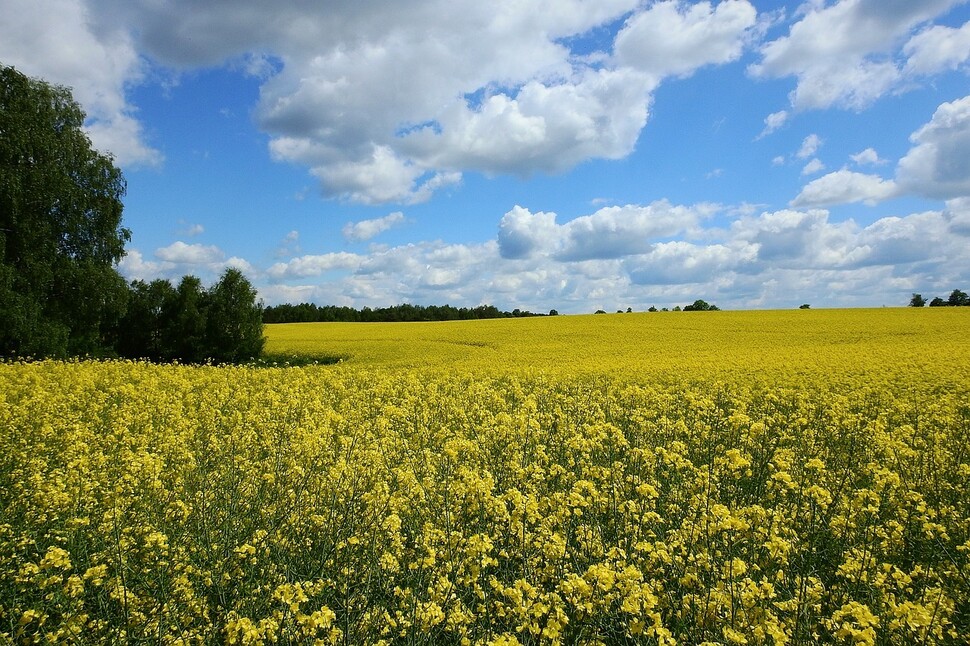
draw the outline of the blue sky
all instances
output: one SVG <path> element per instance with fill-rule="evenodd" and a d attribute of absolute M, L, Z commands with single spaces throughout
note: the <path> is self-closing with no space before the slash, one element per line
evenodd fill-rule
<path fill-rule="evenodd" d="M 729 309 L 905 305 L 912 291 L 931 297 L 970 287 L 970 10 L 967 0 L 849 0 L 692 2 L 615 0 L 288 2 L 166 0 L 0 0 L 0 63 L 75 89 L 94 145 L 113 154 L 129 181 L 124 220 L 134 235 L 119 269 L 130 279 L 172 278 L 192 273 L 211 283 L 227 265 L 242 268 L 267 304 L 302 302 L 376 307 L 404 302 L 579 312 L 684 305 L 700 297 Z"/>

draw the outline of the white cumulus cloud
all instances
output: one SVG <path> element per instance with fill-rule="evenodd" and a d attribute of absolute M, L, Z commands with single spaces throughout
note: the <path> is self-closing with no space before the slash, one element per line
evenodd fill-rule
<path fill-rule="evenodd" d="M 657 238 L 664 238 L 694 230 L 699 222 L 714 212 L 716 207 L 704 204 L 691 207 L 671 204 L 664 199 L 645 206 L 635 205 L 605 207 L 589 215 L 581 216 L 563 224 L 556 223 L 556 213 L 532 213 L 527 209 L 517 206 L 505 214 L 500 222 L 498 241 L 501 255 L 508 259 L 525 258 L 539 254 L 561 261 L 576 261 L 614 259 L 648 252 Z"/>
<path fill-rule="evenodd" d="M 291 278 L 304 278 L 318 276 L 332 270 L 350 270 L 358 268 L 364 260 L 360 255 L 345 252 L 338 252 L 316 255 L 304 255 L 285 262 L 276 263 L 267 270 L 267 275 L 276 280 Z"/>
<path fill-rule="evenodd" d="M 216 245 L 188 244 L 181 241 L 177 241 L 167 246 L 156 249 L 154 256 L 161 260 L 173 263 L 196 265 L 215 263 L 222 261 L 226 255 Z"/>
<path fill-rule="evenodd" d="M 791 206 L 798 208 L 825 206 L 861 202 L 871 205 L 899 195 L 899 188 L 893 180 L 886 180 L 878 176 L 854 172 L 843 169 L 823 176 L 804 186 L 798 196 L 791 202 Z"/>
<path fill-rule="evenodd" d="M 679 76 L 687 75 L 708 64 L 722 64 L 739 59 L 745 44 L 745 34 L 757 23 L 757 11 L 747 0 L 725 0 L 715 5 L 709 2 L 686 3 L 668 0 L 654 3 L 647 9 L 632 16 L 616 36 L 615 55 L 618 62 L 645 72 L 657 79 L 672 75 Z"/>
<path fill-rule="evenodd" d="M 872 148 L 870 147 L 850 156 L 850 158 L 856 165 L 880 165 L 886 163 L 886 160 L 880 158 L 877 152 Z"/>
<path fill-rule="evenodd" d="M 911 38 L 902 49 L 907 58 L 905 71 L 912 75 L 931 75 L 947 70 L 957 69 L 970 59 L 970 21 L 958 29 L 941 25 L 937 25 L 924 30 Z"/>
<path fill-rule="evenodd" d="M 405 222 L 406 218 L 402 212 L 393 212 L 384 217 L 373 219 L 363 220 L 355 223 L 350 221 L 343 227 L 342 232 L 344 238 L 350 241 L 357 242 L 369 240 L 401 223 Z"/>
<path fill-rule="evenodd" d="M 182 71 L 230 63 L 257 75 L 262 86 L 254 120 L 269 135 L 272 158 L 307 166 L 327 197 L 366 204 L 416 204 L 461 181 L 463 172 L 528 175 L 537 172 L 560 172 L 592 158 L 617 159 L 630 154 L 648 119 L 653 90 L 668 76 L 686 76 L 701 67 L 738 60 L 756 28 L 757 12 L 748 0 L 687 3 L 668 1 L 646 4 L 633 0 L 499 0 L 490 4 L 465 0 L 418 0 L 407 3 L 276 3 L 247 0 L 226 4 L 176 0 L 159 3 L 100 0 L 89 14 L 90 32 L 117 34 L 132 65 L 139 61 L 135 47 L 152 61 Z M 124 88 L 136 75 L 126 67 L 110 88 L 122 100 L 111 129 L 99 130 L 99 137 L 127 141 L 142 158 L 150 153 L 124 106 Z M 623 23 L 614 42 L 600 43 L 601 51 L 588 52 L 575 45 L 594 29 Z M 42 0 L 84 8 L 82 0 Z M 25 58 L 34 54 L 34 45 L 17 46 Z M 43 13 L 58 14 L 51 5 Z"/>
<path fill-rule="evenodd" d="M 85 127 L 96 149 L 112 154 L 122 167 L 157 166 L 163 162 L 163 154 L 151 146 L 133 107 L 125 96 L 128 86 L 138 83 L 144 75 L 143 64 L 129 31 L 122 27 L 101 22 L 84 0 L 5 0 L 2 8 L 3 18 L 0 22 L 0 61 L 28 75 L 70 87 L 74 97 L 86 112 L 87 119 Z"/>
<path fill-rule="evenodd" d="M 700 297 L 724 307 L 794 307 L 801 303 L 848 306 L 880 303 L 904 305 L 912 291 L 948 291 L 962 279 L 970 262 L 970 205 L 964 197 L 947 201 L 947 209 L 880 218 L 865 226 L 852 220 L 834 221 L 824 209 L 787 209 L 756 214 L 750 209 L 735 213 L 731 226 L 724 228 L 709 216 L 728 212 L 709 205 L 677 206 L 665 202 L 604 209 L 558 225 L 555 214 L 515 207 L 502 217 L 497 238 L 480 243 L 417 242 L 393 247 L 372 247 L 364 254 L 333 253 L 307 256 L 278 264 L 263 274 L 270 282 L 259 285 L 260 293 L 269 303 L 308 301 L 370 307 L 408 302 L 427 304 L 447 302 L 460 307 L 489 303 L 508 309 L 571 312 L 684 305 Z M 636 244 L 618 241 L 620 232 L 635 238 Z"/>
<path fill-rule="evenodd" d="M 958 100 L 941 104 L 929 122 L 911 135 L 910 139 L 914 145 L 899 162 L 897 170 L 897 181 L 909 191 L 927 196 L 944 199 L 970 196 L 970 95 Z"/>
<path fill-rule="evenodd" d="M 802 168 L 801 174 L 804 175 L 815 174 L 825 169 L 825 165 L 817 158 L 813 158 Z"/>
<path fill-rule="evenodd" d="M 906 77 L 894 57 L 915 29 L 949 10 L 964 0 L 838 0 L 833 3 L 816 2 L 804 5 L 804 14 L 791 28 L 788 34 L 764 44 L 761 49 L 761 60 L 748 68 L 754 76 L 768 78 L 796 77 L 797 85 L 790 98 L 793 107 L 799 110 L 828 108 L 833 106 L 861 110 L 897 86 Z M 910 56 L 929 56 L 919 41 L 907 51 Z M 917 59 L 915 67 L 927 67 Z"/>
<path fill-rule="evenodd" d="M 823 142 L 819 136 L 813 133 L 805 137 L 799 150 L 795 155 L 800 159 L 804 159 L 813 156 L 821 146 Z"/>
<path fill-rule="evenodd" d="M 774 132 L 783 126 L 787 121 L 789 117 L 789 111 L 784 110 L 783 110 L 769 114 L 764 120 L 765 126 L 763 131 L 759 134 L 758 139 L 762 138 Z"/>

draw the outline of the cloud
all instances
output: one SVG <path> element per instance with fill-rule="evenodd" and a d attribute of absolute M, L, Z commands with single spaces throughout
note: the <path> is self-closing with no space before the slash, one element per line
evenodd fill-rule
<path fill-rule="evenodd" d="M 764 119 L 765 127 L 763 131 L 759 134 L 757 138 L 760 139 L 774 132 L 783 126 L 787 121 L 789 117 L 789 113 L 785 110 L 781 110 L 770 114 Z"/>
<path fill-rule="evenodd" d="M 308 167 L 326 197 L 365 204 L 416 204 L 461 181 L 463 172 L 527 175 L 565 171 L 589 159 L 617 159 L 629 155 L 648 119 L 653 90 L 666 76 L 686 77 L 699 68 L 738 60 L 757 27 L 757 12 L 748 0 L 691 3 L 668 1 L 647 5 L 636 0 L 501 2 L 484 4 L 467 0 L 417 0 L 404 6 L 391 3 L 290 3 L 280 6 L 249 0 L 225 4 L 176 0 L 156 4 L 101 0 L 89 16 L 92 28 L 122 35 L 135 62 L 135 46 L 150 60 L 178 71 L 229 64 L 261 80 L 260 95 L 253 114 L 259 127 L 269 135 L 272 158 Z M 590 53 L 583 48 L 591 30 L 622 23 L 615 40 Z M 113 87 L 118 95 L 135 76 L 126 72 Z M 139 141 L 136 131 L 115 129 L 124 140 Z M 25 57 L 34 51 L 24 43 Z"/>
<path fill-rule="evenodd" d="M 957 69 L 970 59 L 970 21 L 958 29 L 938 25 L 925 29 L 910 39 L 902 49 L 907 58 L 905 72 L 910 75 L 933 75 L 944 71 Z"/>
<path fill-rule="evenodd" d="M 342 228 L 342 234 L 347 241 L 357 242 L 369 240 L 397 225 L 406 221 L 405 216 L 400 212 L 393 212 L 386 216 L 374 219 L 364 220 L 354 223 L 349 222 Z"/>
<path fill-rule="evenodd" d="M 370 153 L 356 160 L 345 160 L 314 166 L 312 171 L 321 181 L 325 195 L 370 205 L 392 202 L 415 204 L 427 201 L 437 188 L 460 182 L 461 174 L 452 172 L 434 173 L 429 178 L 424 168 L 400 156 L 388 145 L 375 146 Z M 312 154 L 308 155 L 298 150 L 303 142 L 286 139 L 271 141 L 271 149 L 276 159 L 288 161 L 301 161 L 310 165 L 317 164 Z M 286 148 L 295 144 L 295 148 Z"/>
<path fill-rule="evenodd" d="M 233 256 L 225 261 L 219 271 L 226 268 L 233 268 L 237 269 L 247 276 L 252 276 L 258 273 L 260 271 L 256 267 L 247 260 L 241 257 Z"/>
<path fill-rule="evenodd" d="M 572 82 L 547 83 L 531 81 L 521 87 L 514 97 L 502 93 L 489 96 L 474 108 L 463 102 L 454 104 L 440 114 L 434 124 L 417 129 L 402 137 L 398 147 L 424 167 L 475 170 L 488 174 L 512 173 L 524 176 L 537 172 L 554 173 L 564 171 L 587 159 L 595 158 L 619 159 L 629 154 L 647 120 L 648 93 L 655 87 L 646 75 L 631 69 L 607 70 L 583 70 Z"/>
<path fill-rule="evenodd" d="M 171 263 L 162 263 L 145 259 L 142 253 L 138 250 L 130 247 L 118 264 L 118 271 L 129 280 L 139 280 L 150 281 L 163 275 L 168 270 L 172 268 Z"/>
<path fill-rule="evenodd" d="M 801 174 L 804 175 L 815 174 L 825 169 L 825 165 L 818 158 L 814 158 L 806 164 L 802 169 Z"/>
<path fill-rule="evenodd" d="M 798 110 L 838 107 L 861 110 L 900 84 L 905 75 L 893 58 L 914 29 L 950 9 L 963 0 L 839 0 L 833 4 L 815 3 L 805 5 L 801 19 L 793 25 L 787 35 L 764 44 L 761 49 L 761 60 L 748 68 L 754 77 L 769 78 L 797 77 L 797 85 L 790 97 L 792 106 Z M 928 69 L 932 66 L 922 62 L 922 57 L 938 61 L 939 57 L 926 53 L 929 47 L 920 40 L 903 53 L 917 57 L 914 67 Z"/>
<path fill-rule="evenodd" d="M 188 244 L 181 241 L 177 241 L 167 246 L 156 249 L 154 256 L 161 260 L 172 263 L 195 265 L 218 263 L 224 259 L 224 254 L 218 247 L 199 244 Z"/>
<path fill-rule="evenodd" d="M 301 247 L 299 241 L 300 235 L 298 230 L 291 230 L 286 235 L 273 252 L 274 258 L 280 258 L 297 255 L 301 253 Z"/>
<path fill-rule="evenodd" d="M 197 223 L 193 224 L 183 220 L 179 220 L 180 229 L 179 233 L 188 237 L 194 237 L 202 234 L 205 230 L 203 225 Z"/>
<path fill-rule="evenodd" d="M 901 188 L 893 181 L 874 176 L 841 169 L 814 180 L 806 185 L 790 205 L 797 208 L 825 206 L 861 202 L 870 205 L 898 196 Z"/>
<path fill-rule="evenodd" d="M 617 35 L 615 41 L 615 58 L 621 64 L 645 72 L 658 79 L 668 76 L 685 76 L 706 65 L 727 63 L 738 59 L 744 49 L 746 32 L 755 26 L 758 12 L 747 0 L 725 0 L 714 6 L 708 1 L 689 4 L 673 1 L 655 2 L 647 9 L 631 16 Z"/>
<path fill-rule="evenodd" d="M 731 227 L 737 239 L 753 244 L 757 250 L 757 258 L 761 263 L 760 270 L 771 267 L 810 269 L 840 267 L 852 253 L 851 240 L 857 229 L 851 221 L 838 224 L 829 223 L 827 210 L 813 209 L 808 211 L 788 210 L 764 213 L 756 217 L 742 218 Z"/>
<path fill-rule="evenodd" d="M 625 266 L 633 283 L 639 285 L 681 285 L 711 282 L 714 277 L 723 272 L 732 271 L 745 264 L 754 260 L 758 248 L 749 244 L 728 246 L 721 244 L 700 245 L 681 241 L 674 241 L 656 245 L 649 253 L 630 259 Z"/>
<path fill-rule="evenodd" d="M 800 159 L 804 159 L 813 156 L 822 145 L 822 141 L 817 134 L 814 133 L 809 135 L 804 139 L 800 148 L 796 155 Z"/>
<path fill-rule="evenodd" d="M 305 255 L 286 262 L 275 263 L 267 271 L 268 276 L 275 280 L 280 280 L 292 278 L 303 278 L 319 276 L 331 270 L 353 270 L 360 266 L 364 259 L 360 255 L 344 252 L 337 252 L 317 255 Z"/>
<path fill-rule="evenodd" d="M 135 117 L 135 109 L 126 99 L 126 89 L 143 79 L 144 65 L 129 33 L 125 28 L 100 23 L 82 0 L 6 0 L 3 8 L 4 18 L 0 23 L 0 60 L 28 75 L 70 87 L 75 98 L 87 114 L 85 128 L 96 148 L 114 155 L 117 163 L 124 167 L 157 166 L 163 162 L 163 154 L 149 145 L 142 125 Z"/>
<path fill-rule="evenodd" d="M 715 207 L 700 205 L 695 207 L 675 206 L 664 200 L 645 206 L 628 205 L 623 207 L 609 207 L 601 209 L 590 215 L 576 218 L 561 227 L 561 246 L 555 253 L 556 259 L 565 260 L 613 259 L 649 252 L 655 239 L 673 236 L 695 228 L 698 222 L 713 211 Z"/>
<path fill-rule="evenodd" d="M 648 252 L 656 238 L 666 238 L 694 229 L 699 222 L 715 211 L 716 207 L 704 204 L 691 207 L 672 205 L 664 199 L 645 206 L 634 205 L 605 207 L 589 215 L 581 216 L 561 225 L 556 222 L 556 214 L 540 212 L 534 214 L 518 205 L 505 214 L 499 224 L 498 244 L 502 258 L 513 259 L 526 258 L 541 254 L 563 261 L 615 259 Z"/>
<path fill-rule="evenodd" d="M 856 154 L 850 155 L 850 159 L 857 165 L 881 165 L 887 163 L 887 161 L 880 158 L 878 154 L 874 149 L 870 147 L 863 150 Z"/>
<path fill-rule="evenodd" d="M 542 212 L 532 213 L 527 209 L 516 205 L 501 218 L 498 231 L 498 243 L 501 256 L 507 259 L 515 259 L 528 258 L 540 250 L 558 247 L 560 237 L 559 228 L 556 222 L 556 214 Z"/>
<path fill-rule="evenodd" d="M 910 140 L 914 145 L 899 162 L 896 175 L 898 183 L 907 190 L 922 195 L 942 199 L 970 196 L 970 95 L 958 100 L 941 104 L 929 122 L 911 135 Z"/>
<path fill-rule="evenodd" d="M 949 224 L 950 231 L 956 235 L 966 237 L 970 237 L 970 197 L 965 197 L 961 198 L 957 198 L 947 201 L 945 214 Z"/>
<path fill-rule="evenodd" d="M 252 279 L 261 276 L 259 268 L 247 259 L 236 256 L 226 259 L 225 254 L 219 247 L 177 241 L 169 245 L 156 249 L 154 253 L 154 260 L 146 260 L 143 253 L 135 247 L 127 249 L 126 254 L 118 264 L 119 272 L 129 280 L 142 280 L 149 281 L 157 279 L 177 281 L 183 276 L 189 274 L 198 276 L 204 280 L 215 281 L 220 273 L 230 267 L 237 268 Z"/>
<path fill-rule="evenodd" d="M 338 252 L 300 257 L 258 273 L 260 294 L 268 303 L 305 301 L 371 307 L 405 302 L 465 306 L 491 303 L 506 309 L 571 312 L 683 305 L 701 297 L 724 308 L 793 307 L 808 301 L 815 306 L 905 305 L 912 291 L 945 293 L 970 278 L 970 201 L 956 197 L 942 210 L 879 218 L 870 223 L 832 219 L 825 209 L 787 209 L 757 213 L 751 208 L 720 208 L 705 204 L 673 205 L 666 201 L 602 209 L 560 224 L 554 214 L 515 206 L 500 218 L 496 238 L 478 243 L 417 242 L 390 247 L 374 245 L 362 254 Z M 726 228 L 716 216 L 730 213 L 732 221 Z M 635 242 L 620 241 L 621 233 Z"/>
<path fill-rule="evenodd" d="M 875 266 L 896 267 L 918 263 L 935 264 L 970 256 L 959 249 L 950 232 L 952 215 L 937 211 L 916 213 L 903 217 L 892 216 L 879 219 L 867 226 L 861 227 L 853 221 L 831 222 L 827 210 L 814 209 L 809 211 L 787 210 L 765 213 L 759 216 L 740 220 L 731 228 L 735 242 L 744 241 L 756 245 L 759 264 L 754 268 L 757 274 L 776 269 L 804 271 L 811 270 L 839 270 L 849 272 Z"/>

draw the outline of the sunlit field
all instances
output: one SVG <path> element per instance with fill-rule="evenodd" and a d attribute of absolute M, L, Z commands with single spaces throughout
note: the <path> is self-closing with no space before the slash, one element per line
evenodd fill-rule
<path fill-rule="evenodd" d="M 0 643 L 343 644 L 649 644 L 968 643 L 970 611 L 970 312 L 965 308 L 828 311 L 642 313 L 443 323 L 269 325 L 267 352 L 276 358 L 313 356 L 338 363 L 287 367 L 199 367 L 121 362 L 0 363 Z"/>
<path fill-rule="evenodd" d="M 827 376 L 879 371 L 938 370 L 938 363 L 968 367 L 967 350 L 970 346 L 970 314 L 959 308 L 909 309 L 887 309 L 714 312 L 663 312 L 422 323 L 363 324 L 349 323 L 298 323 L 267 326 L 267 353 L 274 355 L 305 355 L 342 360 L 367 369 L 412 368 L 498 374 L 534 369 L 557 375 L 624 375 L 637 378 L 675 376 L 699 379 L 735 373 L 741 378 L 757 375 L 803 373 Z"/>

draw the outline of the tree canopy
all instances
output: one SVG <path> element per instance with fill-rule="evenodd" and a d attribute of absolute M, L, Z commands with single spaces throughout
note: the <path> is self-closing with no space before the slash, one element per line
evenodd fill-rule
<path fill-rule="evenodd" d="M 958 289 L 954 289 L 946 300 L 940 297 L 935 297 L 927 304 L 931 307 L 939 307 L 970 306 L 970 296 L 966 293 Z M 922 307 L 928 303 L 921 294 L 913 293 L 909 305 L 911 307 Z"/>
<path fill-rule="evenodd" d="M 256 302 L 256 291 L 238 269 L 227 269 L 218 282 L 206 291 L 197 277 L 185 276 L 175 288 L 166 280 L 126 282 L 116 268 L 131 234 L 121 223 L 126 182 L 110 156 L 96 151 L 83 129 L 85 114 L 67 89 L 27 77 L 11 67 L 0 67 L 0 357 L 120 356 L 165 360 L 236 362 L 256 358 L 263 348 L 262 306 Z"/>
<path fill-rule="evenodd" d="M 699 299 L 694 301 L 691 305 L 684 306 L 683 311 L 719 311 L 719 309 L 716 305 L 707 303 L 707 302 L 701 299 Z"/>
<path fill-rule="evenodd" d="M 126 295 L 125 282 L 115 268 L 131 235 L 121 224 L 126 182 L 110 157 L 95 150 L 82 128 L 85 114 L 66 88 L 31 79 L 9 66 L 0 70 L 0 354 L 50 356 L 98 352 L 105 344 L 106 333 L 124 310 Z"/>
<path fill-rule="evenodd" d="M 256 291 L 238 268 L 228 268 L 222 275 L 219 281 L 206 290 L 196 276 L 184 276 L 176 287 L 164 279 L 132 282 L 128 308 L 121 322 L 117 348 L 120 356 L 158 361 L 202 362 L 208 360 L 222 363 L 246 361 L 260 356 L 264 343 L 262 318 L 263 309 L 256 299 Z"/>
<path fill-rule="evenodd" d="M 447 304 L 442 306 L 427 306 L 408 304 L 374 308 L 365 307 L 359 310 L 351 307 L 328 305 L 319 306 L 311 303 L 287 304 L 266 307 L 263 311 L 263 323 L 321 322 L 403 322 L 467 320 L 544 316 L 540 314 L 516 309 L 510 312 L 500 310 L 492 305 L 482 305 L 472 308 L 457 308 Z M 550 315 L 558 314 L 557 310 L 551 310 Z"/>

